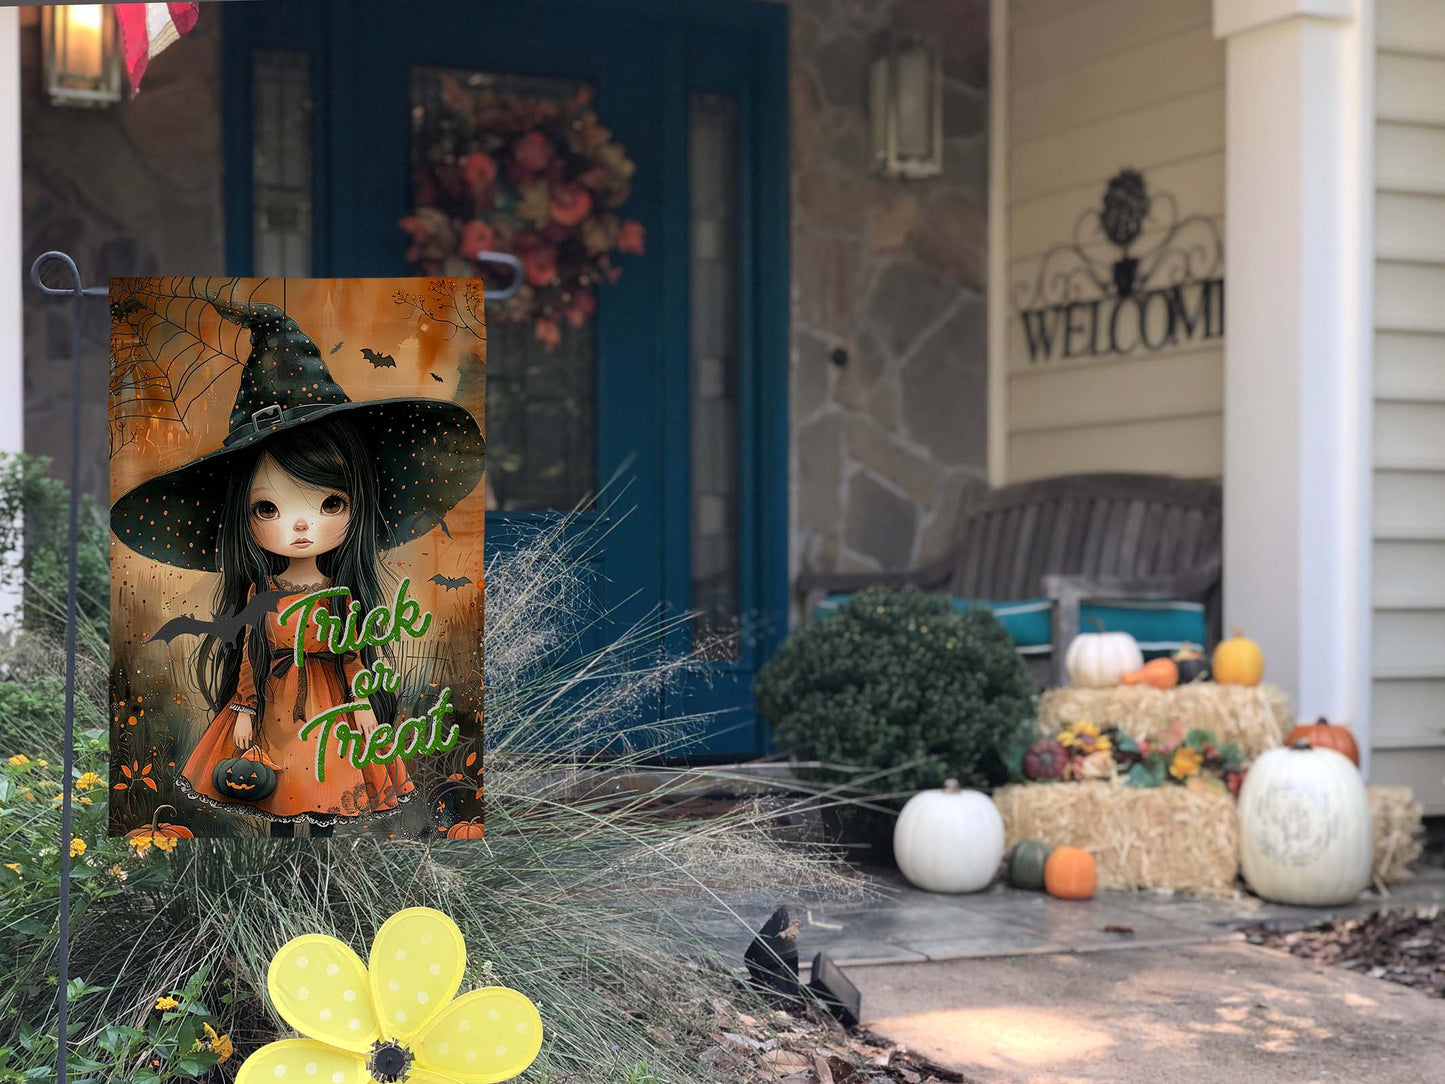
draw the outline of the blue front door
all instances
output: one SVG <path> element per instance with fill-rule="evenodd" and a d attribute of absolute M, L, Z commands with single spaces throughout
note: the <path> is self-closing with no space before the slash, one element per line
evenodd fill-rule
<path fill-rule="evenodd" d="M 489 319 L 488 472 L 498 507 L 487 519 L 487 548 L 509 544 L 525 526 L 550 520 L 602 490 L 595 559 L 596 604 L 618 631 L 652 616 L 697 612 L 670 636 L 669 651 L 699 653 L 705 673 L 643 710 L 648 717 L 706 716 L 708 722 L 687 756 L 735 757 L 763 752 L 768 742 L 752 713 L 751 681 L 786 626 L 787 155 L 785 9 L 773 3 L 667 0 L 540 0 L 524 4 L 367 0 L 300 4 L 267 1 L 226 6 L 228 263 L 235 274 L 408 275 L 407 238 L 396 223 L 414 209 L 413 155 L 422 152 L 439 86 L 484 86 L 532 98 L 591 90 L 597 114 L 637 167 L 623 215 L 643 225 L 647 252 L 624 258 L 620 280 L 600 291 L 595 319 L 547 351 L 527 326 Z"/>

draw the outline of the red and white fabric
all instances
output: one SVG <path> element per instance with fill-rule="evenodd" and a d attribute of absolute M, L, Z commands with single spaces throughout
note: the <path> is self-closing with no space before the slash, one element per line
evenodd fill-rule
<path fill-rule="evenodd" d="M 122 3 L 114 5 L 125 62 L 132 93 L 138 92 L 142 77 L 150 60 L 194 27 L 199 16 L 199 2 L 143 3 Z"/>

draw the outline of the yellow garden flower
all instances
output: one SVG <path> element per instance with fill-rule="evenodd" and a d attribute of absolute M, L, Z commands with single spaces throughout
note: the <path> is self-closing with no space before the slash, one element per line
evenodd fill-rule
<path fill-rule="evenodd" d="M 23 754 L 18 754 L 9 757 L 8 762 L 11 766 L 22 766 L 30 763 L 29 758 Z"/>
<path fill-rule="evenodd" d="M 19 863 L 6 863 L 5 868 L 10 869 L 17 877 L 21 876 L 21 868 Z"/>
<path fill-rule="evenodd" d="M 228 1034 L 218 1034 L 214 1028 L 208 1023 L 203 1023 L 203 1027 L 206 1038 L 204 1042 L 196 1041 L 197 1048 L 204 1047 L 217 1055 L 217 1064 L 223 1063 L 233 1054 L 233 1044 Z"/>
<path fill-rule="evenodd" d="M 176 848 L 178 838 L 170 836 L 158 835 L 154 837 L 153 845 L 164 852 L 173 852 Z"/>
<path fill-rule="evenodd" d="M 161 996 L 155 1003 L 155 1010 L 167 1011 L 176 1008 L 180 1003 L 178 999 L 170 996 Z"/>
<path fill-rule="evenodd" d="M 72 858 L 82 857 L 85 854 L 87 846 L 84 840 L 79 837 L 73 837 L 70 846 L 70 854 Z"/>
<path fill-rule="evenodd" d="M 81 791 L 87 790 L 101 784 L 103 781 L 100 775 L 93 771 L 87 771 L 77 778 L 75 785 L 75 789 Z"/>
<path fill-rule="evenodd" d="M 1087 720 L 1080 720 L 1065 727 L 1058 736 L 1057 740 L 1067 748 L 1087 754 L 1098 751 L 1109 751 L 1112 747 L 1111 739 L 1103 734 L 1097 725 Z"/>
<path fill-rule="evenodd" d="M 235 1084 L 276 1084 L 278 1079 L 319 1084 L 390 1084 L 405 1079 L 411 1084 L 487 1084 L 507 1080 L 523 1072 L 534 1061 L 543 1041 L 543 1024 L 535 1006 L 522 993 L 500 986 L 483 987 L 455 997 L 465 971 L 466 949 L 461 932 L 448 916 L 428 908 L 412 908 L 395 913 L 378 929 L 367 963 L 341 941 L 325 935 L 303 935 L 282 946 L 268 968 L 267 986 L 273 1005 L 283 1018 L 306 1037 L 276 1041 L 252 1053 L 240 1067 Z"/>
<path fill-rule="evenodd" d="M 150 851 L 152 844 L 152 838 L 145 836 L 126 838 L 126 843 L 134 850 L 137 856 L 144 856 Z"/>
<path fill-rule="evenodd" d="M 92 805 L 93 801 L 90 797 L 81 795 L 78 799 L 79 803 L 86 806 Z"/>
<path fill-rule="evenodd" d="M 1188 746 L 1181 746 L 1175 751 L 1169 766 L 1169 774 L 1179 780 L 1184 780 L 1196 775 L 1201 771 L 1203 758 L 1201 754 L 1196 750 Z"/>
<path fill-rule="evenodd" d="M 48 768 L 48 761 L 42 759 L 38 759 L 35 763 L 38 768 Z"/>

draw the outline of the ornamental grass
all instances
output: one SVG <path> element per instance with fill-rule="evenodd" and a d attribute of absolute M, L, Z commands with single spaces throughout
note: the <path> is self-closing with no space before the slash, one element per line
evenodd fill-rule
<path fill-rule="evenodd" d="M 283 942 L 303 932 L 327 932 L 363 951 L 382 921 L 400 908 L 425 904 L 456 919 L 470 947 L 465 987 L 504 982 L 537 1002 L 549 1036 L 527 1079 L 583 1081 L 711 1079 L 695 1052 L 708 1041 L 719 999 L 748 1004 L 725 960 L 713 954 L 698 932 L 735 923 L 738 958 L 750 932 L 728 905 L 748 892 L 772 902 L 856 891 L 856 885 L 834 853 L 787 840 L 777 825 L 807 797 L 754 801 L 710 817 L 657 816 L 658 804 L 695 789 L 739 781 L 726 773 L 647 767 L 647 786 L 633 785 L 644 762 L 682 748 L 705 720 L 683 719 L 639 728 L 634 718 L 698 664 L 660 651 L 676 624 L 653 615 L 593 651 L 581 647 L 611 615 L 594 614 L 584 579 L 587 542 L 566 519 L 489 562 L 486 574 L 486 836 L 479 840 L 273 840 L 268 838 L 120 840 L 106 838 L 105 646 L 94 629 L 84 637 L 77 725 L 75 836 L 85 845 L 74 861 L 71 1019 L 72 1079 L 153 1084 L 205 1076 L 229 1079 L 246 1053 L 289 1032 L 263 995 L 266 965 Z M 0 1078 L 53 1064 L 58 898 L 60 676 L 64 661 L 51 639 L 21 634 L 0 661 L 0 807 L 0 1024 Z"/>

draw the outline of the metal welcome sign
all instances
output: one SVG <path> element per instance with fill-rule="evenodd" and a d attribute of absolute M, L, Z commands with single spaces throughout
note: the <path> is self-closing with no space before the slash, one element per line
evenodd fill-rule
<path fill-rule="evenodd" d="M 1051 247 L 1041 258 L 1036 276 L 1014 285 L 1012 301 L 1021 325 L 1030 365 L 1064 360 L 1135 356 L 1220 338 L 1224 332 L 1223 242 L 1217 224 L 1203 215 L 1180 216 L 1173 195 L 1150 192 L 1141 172 L 1125 168 L 1108 181 L 1100 207 L 1086 209 L 1077 219 L 1070 240 Z M 1119 252 L 1099 255 L 1105 241 Z"/>

